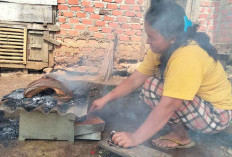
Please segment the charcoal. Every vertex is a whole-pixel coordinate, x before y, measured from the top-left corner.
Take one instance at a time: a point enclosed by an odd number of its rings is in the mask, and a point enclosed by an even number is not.
[[[2,101],[9,99],[14,99],[19,100],[24,98],[24,92],[25,90],[21,88],[19,89],[17,89],[11,92],[10,94],[3,96]]]
[[[17,138],[19,133],[19,120],[13,120],[9,119],[7,122],[3,123],[0,124],[0,141],[8,140],[12,140]]]

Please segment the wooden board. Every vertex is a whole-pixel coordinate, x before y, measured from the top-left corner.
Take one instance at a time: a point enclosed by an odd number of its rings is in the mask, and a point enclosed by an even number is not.
[[[109,143],[108,145],[107,140],[103,140],[98,143],[99,147],[106,149],[121,156],[126,157],[170,157],[172,156],[168,154],[157,150],[146,147],[147,146],[139,145],[139,146],[128,149],[120,148],[122,147],[109,146]]]
[[[57,5],[57,0],[0,0],[0,2],[8,2],[19,3],[34,4],[50,5]]]
[[[1,20],[10,21],[33,22],[46,23],[52,23],[52,6],[41,5],[23,4],[10,3],[0,2],[0,8],[1,12],[0,17]]]

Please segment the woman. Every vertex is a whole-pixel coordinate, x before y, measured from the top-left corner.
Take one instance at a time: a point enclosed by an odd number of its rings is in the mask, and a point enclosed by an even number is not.
[[[111,92],[99,99],[94,101],[89,112],[102,109],[108,102],[128,94],[143,85],[142,98],[152,109],[146,120],[134,133],[124,132],[119,132],[113,136],[114,143],[125,148],[135,146],[142,143],[151,137],[164,127],[168,123],[172,125],[172,132],[153,141],[156,146],[164,148],[188,148],[194,145],[187,132],[187,128],[204,133],[213,134],[221,131],[228,127],[232,116],[231,112],[232,106],[231,86],[226,74],[222,66],[216,57],[217,53],[216,49],[210,44],[208,36],[204,33],[195,32],[197,27],[188,20],[184,11],[181,7],[172,1],[167,0],[163,0],[151,6],[146,14],[145,21],[145,29],[148,37],[147,42],[150,46],[151,50],[148,52],[138,70],[134,73]]]

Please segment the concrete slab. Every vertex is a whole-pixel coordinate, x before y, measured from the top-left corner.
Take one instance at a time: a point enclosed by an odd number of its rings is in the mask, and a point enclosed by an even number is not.
[[[155,150],[142,145],[139,145],[139,146],[127,149],[122,148],[120,147],[114,146],[110,146],[107,141],[108,140],[103,140],[98,143],[99,147],[106,149],[114,153],[124,157],[170,157],[172,156],[166,153]]]

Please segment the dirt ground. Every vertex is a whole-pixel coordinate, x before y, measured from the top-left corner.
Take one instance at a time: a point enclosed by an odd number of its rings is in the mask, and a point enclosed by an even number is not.
[[[29,140],[22,142],[18,142],[17,138],[13,140],[9,140],[4,143],[0,143],[0,156],[3,157],[68,157],[117,157],[117,155],[108,152],[100,149],[97,146],[97,141],[91,141],[77,140],[74,144],[64,141],[55,141],[33,140]],[[145,119],[149,111],[148,107],[137,103],[138,99],[137,100],[138,93],[134,93],[129,96],[113,102],[108,105],[101,111],[96,114],[106,121],[106,125],[105,130],[103,133],[103,138],[107,138],[110,131],[114,130],[119,131],[132,131],[136,129]],[[232,157],[232,135],[223,132],[219,134],[213,135],[208,135],[195,133],[190,131],[191,138],[197,143],[197,146],[193,148],[184,150],[180,150],[164,151],[174,157],[221,157]],[[24,74],[20,72],[14,72],[12,73],[2,73],[0,79],[0,97],[10,93],[13,90],[20,88],[24,88],[31,82],[43,76],[43,74]],[[168,131],[168,128],[165,128],[157,135],[154,138],[163,134]],[[149,140],[143,144],[155,149],[151,144],[151,140]],[[17,119],[17,115],[6,115],[6,118]]]

